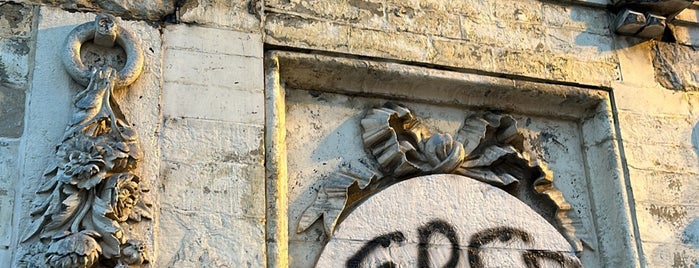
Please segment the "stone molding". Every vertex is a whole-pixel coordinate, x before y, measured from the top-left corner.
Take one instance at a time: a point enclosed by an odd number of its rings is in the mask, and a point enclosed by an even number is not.
[[[295,265],[289,254],[297,249],[290,250],[289,245],[301,246],[317,241],[303,233],[297,234],[297,222],[305,207],[296,200],[289,200],[290,186],[290,174],[299,174],[298,170],[289,170],[286,146],[287,95],[291,91],[308,90],[311,95],[323,93],[389,100],[396,103],[407,102],[484,111],[492,111],[574,122],[579,125],[582,150],[583,179],[574,187],[584,187],[589,194],[585,194],[590,204],[586,226],[591,229],[596,251],[587,248],[583,250],[581,259],[585,265],[612,266],[638,262],[638,250],[632,240],[633,228],[623,172],[620,163],[616,133],[608,89],[552,83],[427,68],[373,59],[347,58],[317,53],[313,54],[279,51],[270,51],[265,55],[266,97],[266,124],[267,216],[268,265]],[[361,161],[348,161],[347,165],[352,164],[352,169],[341,169],[336,174],[350,178],[358,173],[361,178],[377,178],[384,175],[382,170]],[[314,224],[312,234],[322,233],[323,224]],[[569,187],[562,193],[566,196],[575,195]],[[360,180],[357,186],[368,184],[365,180]],[[312,203],[312,197],[303,203]],[[344,195],[343,191],[332,194]],[[606,168],[590,169],[598,166]]]

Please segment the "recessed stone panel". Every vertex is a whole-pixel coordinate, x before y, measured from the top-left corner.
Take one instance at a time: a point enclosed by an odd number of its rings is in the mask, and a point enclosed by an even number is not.
[[[427,69],[396,64],[314,55],[279,52],[270,56],[276,64],[275,69],[267,70],[268,105],[280,106],[267,115],[283,121],[283,135],[272,128],[268,147],[279,134],[285,137],[283,157],[267,156],[281,165],[266,167],[276,173],[268,173],[268,199],[271,195],[288,197],[288,202],[268,211],[269,221],[274,223],[268,233],[281,239],[288,239],[288,252],[272,247],[271,253],[282,259],[288,258],[290,267],[310,267],[330,245],[359,249],[374,237],[395,232],[367,225],[371,237],[361,237],[357,242],[350,235],[334,242],[346,221],[353,216],[351,209],[339,216],[335,234],[326,218],[332,216],[326,212],[306,230],[299,224],[308,208],[322,194],[332,194],[324,188],[327,181],[337,178],[339,169],[361,162],[371,167],[375,160],[362,138],[365,133],[362,123],[370,110],[393,102],[407,108],[432,133],[456,134],[467,118],[483,112],[506,114],[515,120],[529,159],[550,169],[554,187],[560,191],[574,213],[579,216],[580,227],[574,232],[584,246],[580,255],[583,265],[592,267],[614,262],[603,259],[599,255],[618,256],[615,260],[633,257],[633,251],[620,250],[609,246],[616,243],[633,244],[629,240],[616,235],[629,231],[629,223],[625,219],[623,200],[618,198],[624,183],[616,179],[619,171],[614,153],[602,155],[590,148],[616,141],[606,93],[594,90]],[[403,265],[414,265],[418,258],[412,253],[416,248],[382,248],[391,256],[407,260]],[[402,199],[395,197],[384,203],[385,209],[400,207],[419,198],[420,191],[416,190]],[[602,239],[596,235],[603,227],[598,224],[614,226],[615,233]],[[444,208],[434,202],[422,204],[434,210],[449,213],[455,206]],[[407,236],[429,221],[424,220],[400,231]],[[619,216],[595,220],[598,213],[613,214]],[[501,265],[515,265],[520,259],[508,261]],[[598,212],[600,200],[606,207],[604,212]],[[612,168],[601,170],[589,168],[604,165]],[[283,221],[272,216],[287,213]],[[449,254],[440,254],[442,262],[448,260]],[[381,170],[378,178],[392,175]],[[414,212],[409,207],[402,210],[406,215]],[[606,190],[599,193],[591,192],[603,186]],[[390,191],[396,185],[376,190]],[[359,180],[354,187],[365,187]],[[532,209],[543,209],[535,204]],[[590,139],[582,138],[593,133]]]

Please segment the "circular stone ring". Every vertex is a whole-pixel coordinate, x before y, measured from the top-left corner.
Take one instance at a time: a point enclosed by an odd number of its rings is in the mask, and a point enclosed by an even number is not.
[[[80,55],[80,50],[83,43],[87,41],[95,39],[96,26],[96,22],[88,22],[78,26],[72,30],[66,39],[62,56],[63,64],[69,74],[75,81],[84,86],[88,86],[91,78],[91,70],[83,64]],[[115,88],[124,87],[129,85],[135,81],[141,73],[143,68],[144,58],[140,44],[137,40],[131,33],[120,27],[112,26],[117,27],[115,39],[116,43],[124,49],[127,57],[127,61],[124,67],[118,71],[115,83]]]

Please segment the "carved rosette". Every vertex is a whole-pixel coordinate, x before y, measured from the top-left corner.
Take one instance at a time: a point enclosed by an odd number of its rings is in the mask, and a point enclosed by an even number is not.
[[[71,267],[78,268],[112,266],[125,267],[147,263],[148,259],[143,243],[127,237],[124,232],[125,226],[146,219],[152,219],[152,203],[144,183],[135,173],[141,154],[136,133],[125,118],[113,96],[115,88],[126,86],[135,80],[141,72],[143,57],[135,37],[122,29],[116,29],[114,18],[100,15],[94,23],[86,23],[75,28],[66,41],[67,52],[64,58],[64,64],[76,81],[87,86],[73,98],[75,111],[61,142],[56,148],[54,164],[44,173],[47,179],[39,189],[30,214],[34,219],[25,231],[21,242],[32,251],[19,262],[29,267]],[[92,38],[99,44],[112,46],[115,40],[124,47],[129,58],[125,70],[118,71],[109,67],[87,69],[80,60],[79,53],[81,43]]]
[[[343,163],[335,173],[326,178],[315,200],[302,214],[299,220],[297,232],[304,232],[322,216],[325,233],[331,234],[344,214],[366,197],[402,180],[433,174],[457,174],[501,188],[521,200],[547,219],[566,237],[576,251],[582,251],[583,244],[594,250],[594,245],[578,216],[553,184],[551,172],[545,167],[532,158],[524,146],[524,138],[517,128],[516,121],[510,116],[485,112],[468,117],[454,137],[445,133],[432,134],[406,107],[389,102],[382,107],[369,110],[361,121],[362,137],[365,148],[376,162],[366,159]]]

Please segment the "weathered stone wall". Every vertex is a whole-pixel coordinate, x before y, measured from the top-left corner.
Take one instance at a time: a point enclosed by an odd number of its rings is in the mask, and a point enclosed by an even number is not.
[[[619,78],[617,58],[613,52],[613,40],[609,27],[610,14],[603,8],[529,0],[485,1],[350,1],[293,1],[271,0],[265,2],[266,19],[264,29],[267,35],[266,42],[271,44],[376,57],[443,66],[467,70],[598,85],[606,85]],[[309,31],[322,34],[309,36]]]
[[[20,148],[21,138],[24,131],[24,121],[26,105],[26,97],[29,90],[33,62],[36,32],[36,27],[35,23],[37,10],[34,6],[11,3],[0,3],[0,57],[0,261],[7,263],[11,260],[14,249],[12,238],[14,232],[12,216],[15,209],[15,195],[20,175]]]
[[[630,184],[633,193],[634,205],[644,260],[651,267],[691,267],[697,265],[699,255],[697,235],[699,214],[697,198],[699,162],[697,101],[699,95],[692,91],[695,83],[693,79],[697,54],[691,47],[657,42],[648,42],[636,44],[636,40],[621,40],[619,51],[623,80],[613,85],[618,118]]]
[[[270,69],[273,63],[264,64],[263,49],[290,50],[410,65],[512,79],[513,86],[527,80],[555,85],[571,85],[610,92],[608,103],[593,115],[612,116],[613,124],[599,128],[579,123],[583,137],[561,131],[569,139],[581,139],[582,149],[613,157],[588,159],[582,155],[586,184],[602,181],[621,186],[619,193],[597,185],[573,186],[624,201],[628,212],[609,210],[616,215],[600,214],[606,204],[590,203],[586,221],[601,225],[611,217],[625,218],[629,224],[618,228],[629,232],[630,252],[637,252],[638,263],[628,263],[628,267],[692,267],[699,264],[699,103],[699,55],[695,48],[699,39],[698,4],[694,4],[669,25],[677,42],[650,41],[615,35],[610,27],[613,16],[606,0],[552,1],[526,0],[480,0],[458,1],[426,0],[357,0],[323,1],[276,0],[244,1],[24,1],[0,2],[0,263],[12,263],[18,239],[35,188],[69,117],[71,99],[76,89],[56,58],[68,31],[80,23],[93,19],[93,12],[104,12],[124,17],[123,25],[136,33],[145,41],[146,73],[133,88],[122,96],[126,113],[136,125],[146,153],[140,175],[150,178],[159,206],[153,228],[155,256],[154,267],[286,266],[285,234],[279,233],[278,218],[271,217],[270,199],[287,197],[270,194],[270,182],[265,182],[265,128],[270,110],[265,110],[264,69]],[[297,126],[290,137],[301,139],[312,127]],[[291,260],[294,265],[311,266],[315,260]],[[585,256],[608,263],[599,251]],[[605,176],[599,169],[617,170],[618,176]],[[596,140],[598,131],[611,138]],[[398,99],[411,101],[411,96],[400,95]],[[305,99],[300,108],[314,105]]]

